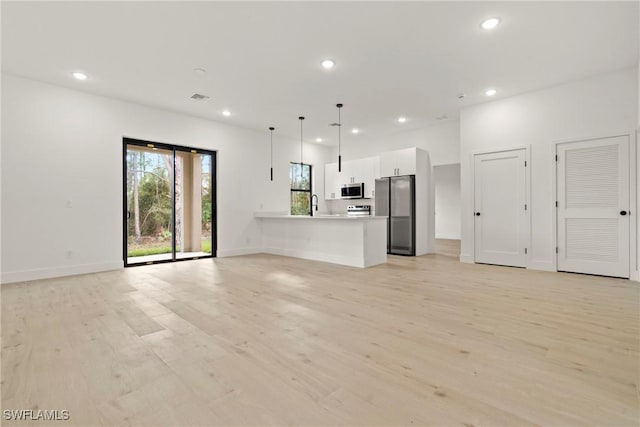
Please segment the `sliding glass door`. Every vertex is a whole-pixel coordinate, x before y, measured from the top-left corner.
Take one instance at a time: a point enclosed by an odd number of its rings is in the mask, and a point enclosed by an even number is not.
[[[127,247],[126,260],[128,264],[138,262],[165,261],[173,259],[173,231],[174,227],[172,209],[174,197],[173,190],[173,151],[155,146],[150,147],[133,145],[127,145],[126,154],[126,182],[127,210],[125,220],[125,228],[127,232],[126,243]]]
[[[125,138],[123,143],[124,187],[124,260],[126,266],[215,256],[216,229],[215,224],[215,152]]]
[[[189,149],[176,148],[175,155],[176,172],[175,177],[175,226],[176,258],[181,259],[208,256],[212,256],[212,233],[213,229],[212,204],[212,165],[213,155]]]

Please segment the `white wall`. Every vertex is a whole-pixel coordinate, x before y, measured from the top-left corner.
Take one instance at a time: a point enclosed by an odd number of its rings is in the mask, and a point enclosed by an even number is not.
[[[452,164],[450,165],[440,165],[434,167],[435,195],[435,232],[436,238],[447,239],[460,239],[461,218],[460,203],[460,164]]]
[[[255,252],[260,246],[259,226],[253,217],[254,211],[288,211],[290,198],[288,173],[289,161],[299,161],[299,142],[274,136],[274,182],[269,181],[269,144],[267,122],[263,133],[67,89],[13,76],[2,75],[2,282],[8,282],[122,268],[122,136],[218,151],[218,256],[225,256]],[[324,164],[329,161],[330,148],[305,143],[305,162],[316,165],[314,174],[315,192],[323,194]],[[74,253],[70,259],[65,256],[68,249]],[[72,208],[66,208],[67,200],[72,202]]]
[[[555,141],[624,133],[630,134],[631,142],[635,143],[634,130],[637,124],[637,69],[631,68],[625,70],[553,87],[463,109],[460,117],[462,210],[462,236],[461,261],[473,262],[474,256],[472,175],[472,153],[512,147],[527,146],[531,148],[531,187],[532,243],[530,253],[529,268],[555,270],[555,254],[553,221],[555,213],[553,182],[555,171]]]

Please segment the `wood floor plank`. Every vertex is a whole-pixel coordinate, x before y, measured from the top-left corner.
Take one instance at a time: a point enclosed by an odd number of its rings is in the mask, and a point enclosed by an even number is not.
[[[387,264],[363,269],[263,254],[148,266],[110,272],[2,286],[2,409],[70,409],[71,420],[54,425],[204,426],[209,425],[392,425],[477,426],[573,425],[636,426],[640,423],[640,284],[618,279],[459,263],[457,241],[439,241],[439,254],[419,257],[390,257]],[[2,425],[48,425],[40,421],[6,422]]]

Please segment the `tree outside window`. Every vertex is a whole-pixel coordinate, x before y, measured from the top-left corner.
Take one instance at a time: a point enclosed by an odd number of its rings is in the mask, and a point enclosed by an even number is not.
[[[312,186],[311,179],[311,165],[298,163],[290,163],[290,174],[291,202],[290,215],[310,215],[311,211],[311,190]]]

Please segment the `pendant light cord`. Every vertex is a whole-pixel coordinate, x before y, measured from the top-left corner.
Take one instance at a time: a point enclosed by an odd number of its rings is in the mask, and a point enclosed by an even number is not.
[[[273,127],[269,127],[270,133],[270,180],[273,181],[273,131],[276,129]]]
[[[338,124],[339,136],[339,146],[338,165],[338,172],[341,172],[341,121],[341,109],[343,106],[343,104],[339,103],[335,106],[338,108],[339,116]]]
[[[301,179],[303,176],[303,120],[306,118],[302,116],[299,117],[300,123],[300,131],[301,135],[300,142],[300,173]]]

